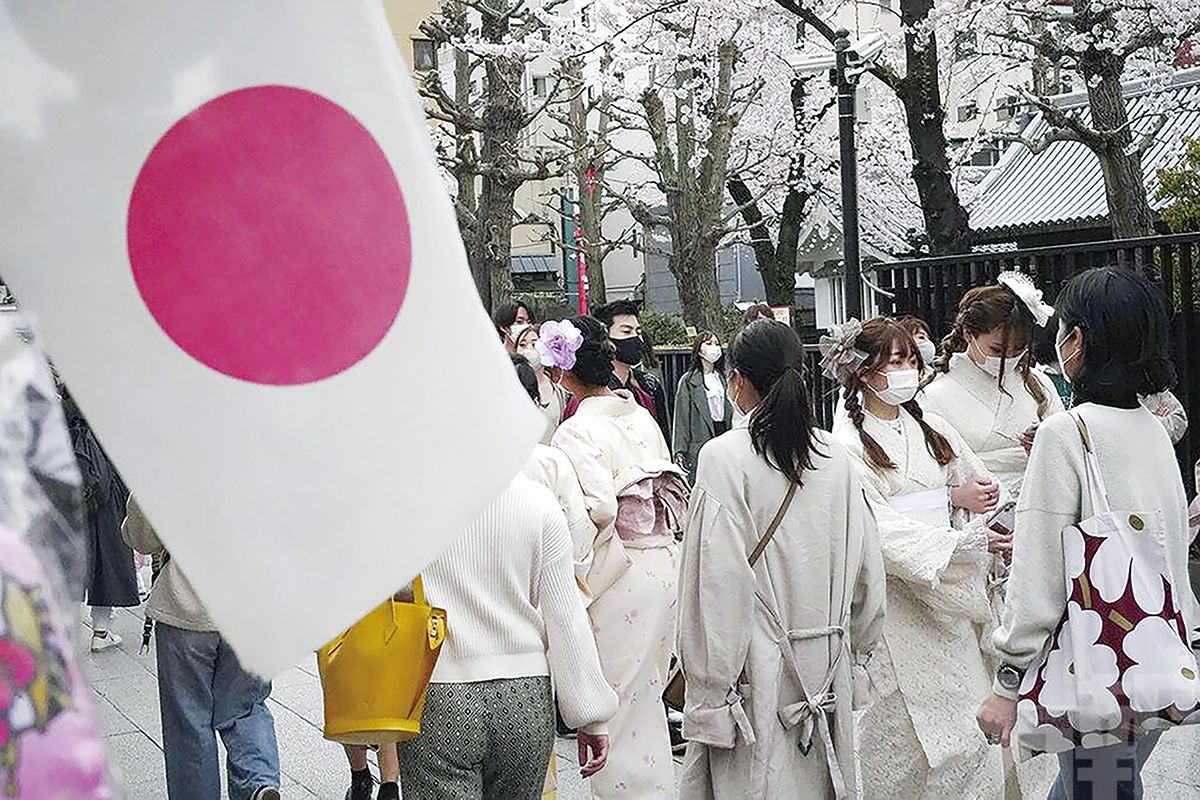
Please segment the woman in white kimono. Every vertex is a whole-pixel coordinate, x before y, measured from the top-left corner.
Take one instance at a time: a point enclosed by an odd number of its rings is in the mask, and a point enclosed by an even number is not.
[[[1045,327],[1054,309],[1042,302],[1042,294],[1023,273],[1002,272],[996,285],[972,289],[962,298],[954,327],[942,345],[941,358],[935,363],[936,377],[924,387],[922,406],[951,424],[1014,501],[1017,497],[1028,461],[1028,455],[1039,422],[1064,408],[1057,391],[1050,379],[1035,369],[1031,349],[1034,325]]]
[[[835,428],[835,437],[850,451],[877,519],[887,579],[888,615],[869,672],[876,698],[860,722],[860,746],[865,798],[1004,798],[1005,771],[1000,752],[990,746],[974,724],[970,713],[990,686],[990,670],[979,645],[982,632],[993,622],[988,595],[989,553],[1010,549],[1010,538],[987,532],[983,516],[1000,501],[1000,487],[950,425],[934,415],[924,416],[916,398],[923,359],[911,334],[895,320],[877,317],[861,325],[851,322],[821,341],[828,371],[842,386],[848,416]]]
[[[680,582],[679,653],[686,682],[684,735],[689,741],[681,791],[681,798],[857,798],[854,763],[852,686],[865,683],[865,671],[851,672],[866,659],[882,628],[885,596],[881,557],[874,524],[847,453],[829,434],[815,429],[801,374],[803,350],[797,335],[785,324],[764,320],[753,322],[738,335],[731,348],[730,398],[748,417],[703,447],[685,535]]]
[[[522,470],[525,476],[547,487],[554,494],[565,514],[573,543],[575,570],[581,589],[586,594],[586,577],[591,565],[592,551],[596,536],[596,527],[589,515],[574,466],[562,451],[547,445],[537,444]],[[535,404],[540,407],[538,374],[528,362],[528,355],[518,353],[510,356],[520,382]]]
[[[555,378],[580,401],[577,412],[557,429],[552,444],[566,455],[576,471],[589,517],[597,530],[584,583],[591,600],[588,608],[604,673],[621,700],[619,711],[609,724],[610,746],[607,767],[590,781],[594,798],[658,799],[674,797],[674,767],[662,693],[666,682],[672,648],[678,571],[676,533],[681,527],[687,499],[686,474],[674,463],[657,421],[631,398],[609,390],[615,349],[603,324],[584,316],[562,323],[545,323],[537,347]]]

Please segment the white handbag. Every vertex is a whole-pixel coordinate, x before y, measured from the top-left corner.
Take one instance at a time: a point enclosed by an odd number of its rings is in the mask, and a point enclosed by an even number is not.
[[[1061,530],[1068,605],[1042,660],[1027,670],[1021,686],[1013,738],[1019,760],[1039,753],[1105,746],[1132,740],[1142,732],[1177,724],[1200,705],[1198,669],[1181,611],[1182,598],[1169,574],[1161,512],[1155,510],[1115,512],[1110,506],[1099,466],[1085,423],[1073,413],[1085,447],[1087,491],[1094,512],[1090,518]]]

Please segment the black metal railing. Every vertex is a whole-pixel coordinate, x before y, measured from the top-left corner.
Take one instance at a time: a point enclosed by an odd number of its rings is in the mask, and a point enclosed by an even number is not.
[[[1200,455],[1200,334],[1197,304],[1200,299],[1200,233],[1183,234],[985,253],[976,253],[884,263],[874,266],[879,287],[894,295],[894,300],[881,302],[882,309],[894,314],[911,313],[925,319],[939,336],[949,332],[961,296],[971,288],[991,283],[1002,270],[1018,270],[1031,275],[1051,304],[1070,277],[1095,266],[1122,266],[1142,269],[1161,282],[1174,310],[1172,325],[1172,352],[1179,378],[1175,392],[1187,409],[1193,424],[1179,448],[1180,464],[1189,487],[1193,481],[1192,466]]]
[[[821,357],[817,346],[805,344],[805,381],[808,388],[817,426],[829,430],[833,422],[833,414],[836,403],[836,384],[822,373],[820,367]],[[691,366],[692,355],[690,350],[665,348],[655,350],[661,363],[669,409],[674,409],[674,400],[680,379]]]

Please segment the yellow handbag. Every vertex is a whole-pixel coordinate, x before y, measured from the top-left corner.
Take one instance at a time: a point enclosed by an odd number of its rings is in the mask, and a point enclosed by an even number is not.
[[[447,633],[446,611],[430,606],[426,600],[420,576],[413,581],[414,603],[403,602],[390,598],[318,652],[317,657],[324,698],[324,737],[343,744],[376,745],[407,741],[419,736],[429,681]]]

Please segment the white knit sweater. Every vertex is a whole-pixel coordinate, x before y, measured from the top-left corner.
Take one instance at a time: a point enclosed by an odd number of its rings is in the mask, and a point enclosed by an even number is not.
[[[549,489],[519,475],[499,498],[472,523],[464,534],[422,573],[428,601],[447,611],[449,632],[433,675],[434,683],[462,683],[550,675],[554,680],[560,712],[567,724],[590,733],[602,733],[617,709],[618,698],[603,676],[592,631],[575,580],[571,539],[563,512]]]
[[[1087,519],[1095,513],[1087,496],[1084,446],[1071,414],[1059,413],[1043,422],[1037,433],[1017,511],[1013,558],[1002,624],[993,639],[1002,660],[1024,670],[1039,656],[1054,631],[1067,604],[1061,532],[1063,527]],[[1184,595],[1180,602],[1189,631],[1197,623],[1187,564],[1190,537],[1187,522],[1186,499],[1177,462],[1167,434],[1159,420],[1142,406],[1128,410],[1085,403],[1074,410],[1087,424],[1113,511],[1146,515],[1147,524],[1161,526],[1159,533],[1166,545],[1166,562],[1176,589]],[[1015,699],[1016,694],[995,683],[994,692]]]

